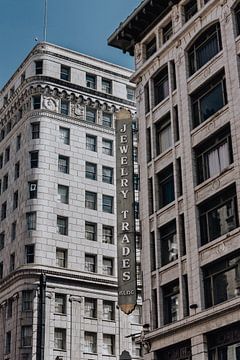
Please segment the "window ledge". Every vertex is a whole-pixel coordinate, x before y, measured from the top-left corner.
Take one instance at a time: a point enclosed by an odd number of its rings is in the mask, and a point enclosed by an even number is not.
[[[159,108],[162,106],[170,100],[170,96],[169,95],[161,101],[156,105],[153,107],[152,112],[153,113]]]
[[[154,162],[155,162],[164,157],[172,152],[173,147],[172,146],[170,147],[159,154],[154,158]]]
[[[96,317],[92,317],[84,316],[84,319],[94,320],[94,321],[98,319]]]
[[[167,211],[171,208],[175,206],[175,200],[170,203],[166,205],[160,209],[159,208],[156,212],[157,217],[158,216],[166,211]]]
[[[54,313],[54,315],[59,316],[67,317],[67,314],[65,313]]]
[[[187,83],[189,86],[189,82],[190,83],[203,72],[211,65],[218,60],[218,58],[222,57],[223,55],[223,50],[222,50],[216,54],[216,55],[200,68],[193,74],[187,79]]]
[[[66,349],[62,349],[54,348],[53,351],[64,352],[62,353],[67,353],[67,350]]]
[[[87,354],[90,355],[88,354],[93,355],[97,356],[99,354],[97,353],[87,352],[83,352],[83,354]]]
[[[102,321],[110,323],[115,323],[117,321],[115,320],[102,319]]]
[[[232,163],[220,173],[213,176],[207,179],[201,183],[196,186],[195,187],[195,192],[196,192],[203,189],[205,187],[210,183],[216,180],[216,179],[220,179],[223,176],[228,172],[230,172],[233,168],[234,170],[234,163]]]
[[[216,239],[213,240],[199,247],[199,252],[203,252],[204,250],[208,250],[212,248],[214,248],[225,240],[240,232],[240,227],[237,227],[229,232],[223,235],[222,235]]]

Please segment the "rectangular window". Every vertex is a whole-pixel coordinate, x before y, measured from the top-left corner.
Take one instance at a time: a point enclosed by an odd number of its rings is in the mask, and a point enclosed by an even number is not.
[[[67,251],[66,249],[58,248],[56,250],[56,266],[64,268],[68,267],[67,266]]]
[[[172,147],[172,136],[171,121],[170,114],[167,114],[155,124],[156,128],[156,139],[157,155],[161,154],[163,152],[171,147]]]
[[[66,217],[61,216],[57,216],[57,232],[62,235],[68,235],[68,218]]]
[[[156,52],[157,48],[156,38],[155,35],[152,39],[145,44],[146,58],[147,59],[148,59]]]
[[[191,0],[184,6],[184,10],[185,22],[186,22],[197,13],[198,9],[197,4],[197,0]]]
[[[228,100],[227,101],[227,96],[225,78],[224,74],[221,74],[211,79],[206,83],[199,89],[191,95],[192,107],[193,123],[193,127],[195,127],[206,120],[213,115],[223,107],[227,104]]]
[[[84,316],[86,317],[93,318],[97,318],[97,299],[89,298],[85,298],[84,305]]]
[[[13,195],[13,210],[15,210],[18,206],[18,200],[19,196],[18,195],[18,191],[15,191]]]
[[[85,222],[85,238],[88,240],[93,241],[97,241],[97,224],[95,223],[89,222]]]
[[[96,152],[97,150],[97,137],[95,136],[90,135],[86,135],[86,149],[92,151]]]
[[[39,109],[41,109],[41,95],[36,95],[32,97],[32,107],[34,110]]]
[[[6,218],[7,214],[7,201],[6,201],[2,204],[1,211],[1,220],[4,220]]]
[[[160,240],[161,246],[161,265],[163,266],[169,263],[178,259],[178,249],[176,235],[176,221],[174,220],[169,223],[163,226],[159,229]]]
[[[115,353],[115,335],[103,334],[103,343],[102,354],[105,355],[114,355]]]
[[[31,151],[30,153],[29,151],[30,157],[30,167],[33,168],[38,168],[39,154],[39,152],[37,151]]]
[[[8,354],[11,352],[11,331],[9,331],[6,333],[5,348],[5,353]]]
[[[28,212],[26,213],[27,229],[30,230],[36,230],[36,212]]]
[[[97,267],[97,259],[96,255],[86,254],[85,255],[85,271],[93,273],[96,273]]]
[[[149,87],[149,83],[147,83],[144,88],[144,93],[145,109],[145,113],[147,114],[150,110],[150,98]]]
[[[1,154],[0,157],[0,169],[2,169],[3,165],[3,154]]]
[[[71,71],[70,67],[62,65],[61,64],[60,74],[60,78],[61,80],[70,81]]]
[[[97,180],[97,164],[91,163],[90,162],[86,162],[85,171],[85,177],[92,180]]]
[[[236,23],[236,34],[239,35],[240,33],[240,3],[238,2],[234,10],[235,17]]]
[[[159,103],[167,97],[168,97],[169,93],[169,85],[168,70],[168,66],[166,66],[160,71],[159,71],[157,75],[153,78],[154,94],[154,106],[158,105]]]
[[[165,206],[175,200],[174,185],[173,169],[173,165],[170,165],[159,173],[157,175],[158,180],[159,200],[159,208],[161,208]]]
[[[35,74],[37,75],[41,75],[43,72],[43,60],[37,60],[39,61],[35,61]]]
[[[87,122],[96,123],[97,113],[97,111],[95,109],[89,108],[87,106],[86,111],[86,120]]]
[[[24,71],[21,75],[21,79],[20,77],[21,81],[22,84],[25,80],[26,78],[26,75]]]
[[[5,151],[5,162],[4,160],[5,164],[10,160],[10,146],[8,146]]]
[[[108,167],[104,166],[102,168],[102,181],[109,184],[113,184],[113,168]]]
[[[96,76],[88,74],[86,74],[86,85],[87,87],[92,89],[96,89]]]
[[[3,279],[3,262],[0,262],[0,279]]]
[[[5,232],[4,231],[0,233],[0,249],[1,251],[4,247],[5,243]]]
[[[30,263],[34,263],[35,248],[34,244],[29,244],[31,245],[26,245],[25,248],[25,259],[27,264]]]
[[[108,94],[111,94],[112,92],[112,82],[111,80],[103,79],[102,80],[102,91]]]
[[[16,238],[17,224],[16,220],[15,222],[12,223],[11,228],[11,241],[14,241]]]
[[[19,179],[20,171],[20,162],[18,161],[15,165],[14,176],[15,181],[18,177]]]
[[[21,343],[22,347],[31,347],[32,345],[32,326],[22,326],[21,331]]]
[[[3,192],[7,190],[8,188],[8,174],[5,174],[3,178],[3,189],[2,190]]]
[[[61,294],[55,293],[55,313],[60,314],[66,314],[66,296],[65,294]]]
[[[102,195],[102,211],[108,213],[113,213],[113,204],[114,200],[112,199],[115,199],[111,196],[107,195]]]
[[[107,301],[103,300],[103,320],[107,320],[111,321],[115,320],[115,303],[111,301]]]
[[[126,86],[128,87],[126,87],[127,95],[127,99],[131,101],[135,101],[135,89],[131,87]]]
[[[203,204],[199,205],[200,226],[201,242],[201,246],[229,232],[239,226],[236,192],[235,186],[232,186],[212,197],[207,199]]]
[[[10,256],[10,263],[9,270],[10,272],[14,271],[15,267],[15,253],[12,253]]]
[[[64,185],[58,185],[58,198],[61,203],[68,204],[69,202],[69,187]]]
[[[61,114],[65,115],[69,115],[69,101],[62,99],[61,100],[61,105],[60,110]]]
[[[64,173],[69,174],[69,157],[63,156],[64,155],[59,155],[58,160],[58,171]]]
[[[196,159],[197,165],[197,176],[198,184],[215,175],[220,174],[227,169],[229,165],[233,162],[233,158],[230,129],[230,125],[222,129],[209,138],[198,146],[195,150]]]
[[[166,324],[171,323],[180,319],[180,315],[179,313],[180,307],[180,302],[179,285],[178,281],[175,281],[171,283],[162,287],[163,296],[163,300],[164,320],[164,324]]]
[[[31,122],[31,127],[32,139],[38,139],[40,136],[40,122],[33,122],[32,124]]]
[[[59,127],[59,138],[61,143],[68,145],[70,144],[70,129],[68,128],[63,127]]]
[[[114,228],[111,226],[103,225],[102,230],[102,241],[103,243],[112,244],[114,243]]]
[[[97,333],[87,332],[85,332],[84,337],[84,352],[87,353],[97,353]]]
[[[57,350],[66,350],[66,329],[62,328],[55,328],[54,331],[54,348]]]
[[[16,151],[18,151],[21,147],[21,134],[19,134],[16,139]]]
[[[32,181],[28,183],[29,193],[29,199],[36,199],[37,197],[37,181]]]
[[[172,21],[170,21],[167,25],[162,28],[163,43],[167,42],[169,40],[173,33]]]
[[[102,117],[102,125],[108,127],[112,127],[112,121],[113,115],[109,113],[103,112]]]
[[[103,154],[104,154],[112,156],[113,154],[113,141],[108,139],[102,139],[102,150]]]
[[[91,209],[93,210],[97,210],[97,193],[88,191],[85,191],[85,208]]]
[[[112,258],[104,257],[103,258],[103,268],[102,273],[105,275],[113,275],[114,271],[113,266],[113,260]]]
[[[22,293],[22,311],[31,311],[33,306],[33,291],[31,290],[23,290]]]

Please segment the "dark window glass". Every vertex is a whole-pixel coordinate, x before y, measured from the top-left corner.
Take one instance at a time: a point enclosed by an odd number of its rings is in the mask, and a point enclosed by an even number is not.
[[[38,158],[39,156],[38,151],[34,151],[30,152],[30,167],[33,168],[38,168]]]
[[[26,245],[25,248],[25,255],[26,263],[34,263],[34,255],[35,251],[34,253],[35,248],[33,244],[29,245]]]
[[[96,255],[86,254],[85,255],[85,271],[95,273],[97,269],[96,268],[97,264],[97,260]]]
[[[113,184],[113,168],[108,167],[104,166],[102,168],[102,181],[106,183]]]
[[[28,183],[29,189],[29,199],[36,199],[37,197],[37,181],[32,181]]]
[[[17,180],[15,179],[19,178],[20,172],[20,162],[18,162],[15,164],[14,179]]]
[[[103,243],[112,244],[114,243],[114,228],[111,226],[103,225],[102,232],[102,241]]]
[[[172,22],[171,20],[165,27],[164,26],[162,30],[163,38],[163,43],[164,43],[168,40],[169,40],[173,33]]]
[[[150,58],[156,51],[157,50],[156,41],[156,37],[155,37],[149,41],[145,46],[146,50],[146,59]]]
[[[112,92],[112,84],[111,80],[103,79],[102,80],[102,91],[106,93],[111,94]]]
[[[86,162],[85,171],[85,177],[92,180],[97,180],[97,164],[91,163],[90,162]]]
[[[147,83],[144,88],[144,92],[145,106],[145,113],[148,113],[150,110],[150,99],[149,88],[149,84]]]
[[[7,201],[6,201],[2,204],[1,211],[1,220],[4,220],[6,218],[7,214]]]
[[[62,99],[61,102],[61,110],[60,108],[61,114],[65,115],[69,115],[69,101],[65,100]]]
[[[66,217],[61,216],[57,216],[57,232],[62,235],[68,235],[68,218]]]
[[[27,214],[26,212],[27,228],[29,230],[36,230],[36,212],[28,212]]]
[[[86,74],[86,85],[87,87],[92,89],[96,89],[96,77],[94,75]]]
[[[61,268],[66,268],[67,266],[67,251],[66,249],[58,248],[56,250],[56,266],[63,267]]]
[[[35,123],[31,123],[31,129],[32,135],[32,139],[38,139],[40,136],[40,123],[38,122],[33,122]]]
[[[58,198],[61,203],[68,204],[69,202],[69,187],[64,185],[58,185]]]
[[[58,163],[58,171],[64,173],[68,174],[69,172],[69,157],[64,156],[60,155],[59,154]]]
[[[84,316],[86,317],[93,318],[97,318],[97,299],[91,298],[85,298],[84,303]]]
[[[97,150],[97,138],[96,136],[86,135],[86,149],[92,151],[96,152]]]
[[[43,60],[37,60],[39,61],[35,61],[35,74],[37,75],[41,75],[43,72]]]
[[[64,294],[57,294],[56,292],[55,297],[55,313],[60,314],[66,314],[66,295]]]
[[[238,2],[237,5],[234,10],[235,14],[236,24],[236,32],[238,36],[240,33],[240,2]]]
[[[180,316],[179,312],[180,308],[180,302],[179,285],[178,281],[175,281],[171,283],[167,285],[166,285],[162,288],[163,298],[164,319],[164,323],[167,324],[179,320]]]
[[[113,260],[112,258],[104,257],[103,258],[103,264],[102,273],[105,275],[113,275]]]
[[[93,210],[97,210],[97,193],[93,192],[86,191],[85,194],[85,207]]]
[[[33,304],[33,291],[31,290],[23,290],[22,293],[22,311],[28,311],[32,310]]]
[[[32,105],[33,103],[33,108],[34,110],[42,108],[41,107],[41,96],[39,95],[35,95],[37,96],[33,96],[32,101],[33,101]]]
[[[65,66],[61,65],[60,79],[67,81],[70,81],[70,67]]]
[[[95,109],[90,108],[86,108],[86,121],[93,123],[96,123],[96,115],[97,113]]]
[[[161,208],[175,200],[174,187],[173,167],[172,164],[165,169],[158,174],[158,178],[159,196],[159,208]]]
[[[4,247],[5,243],[5,232],[4,231],[0,233],[0,249],[1,251]]]
[[[112,156],[113,154],[113,142],[112,140],[104,139],[102,141],[102,150],[103,154],[109,155]]]
[[[97,224],[95,223],[89,222],[85,222],[85,238],[88,240],[93,241],[97,241]]]
[[[172,147],[172,134],[171,123],[170,114],[168,114],[165,116],[157,122],[155,123],[156,131],[156,139],[157,155],[161,154],[163,152],[168,149]]]
[[[103,111],[102,121],[102,125],[106,126],[107,127],[112,127],[112,116],[113,118],[112,114],[104,112]]]
[[[112,213],[113,213],[113,197],[108,195],[103,195],[102,198],[102,208],[103,212]]]
[[[168,97],[169,93],[169,86],[168,71],[168,67],[166,66],[153,78],[154,90],[154,104],[155,106],[167,97]]]
[[[197,0],[190,0],[184,7],[185,22],[186,22],[197,13],[198,10],[197,5]]]
[[[70,144],[70,129],[68,128],[63,127],[59,127],[59,138],[62,143],[68,145]]]
[[[161,227],[159,231],[160,236],[161,250],[161,265],[165,265],[169,263],[178,259],[178,248],[177,243],[176,226],[176,222],[175,220]]]

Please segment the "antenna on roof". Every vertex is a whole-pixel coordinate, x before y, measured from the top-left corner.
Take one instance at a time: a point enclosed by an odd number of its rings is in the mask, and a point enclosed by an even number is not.
[[[49,0],[44,0],[44,19],[43,34],[43,39],[45,43],[47,40],[47,9],[48,11],[47,6],[47,1]]]

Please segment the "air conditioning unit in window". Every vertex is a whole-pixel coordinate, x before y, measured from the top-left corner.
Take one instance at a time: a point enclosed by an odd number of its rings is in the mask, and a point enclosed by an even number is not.
[[[37,189],[37,185],[35,184],[30,184],[30,191],[35,191]]]
[[[63,360],[63,357],[62,356],[58,356],[54,359],[57,360]]]

